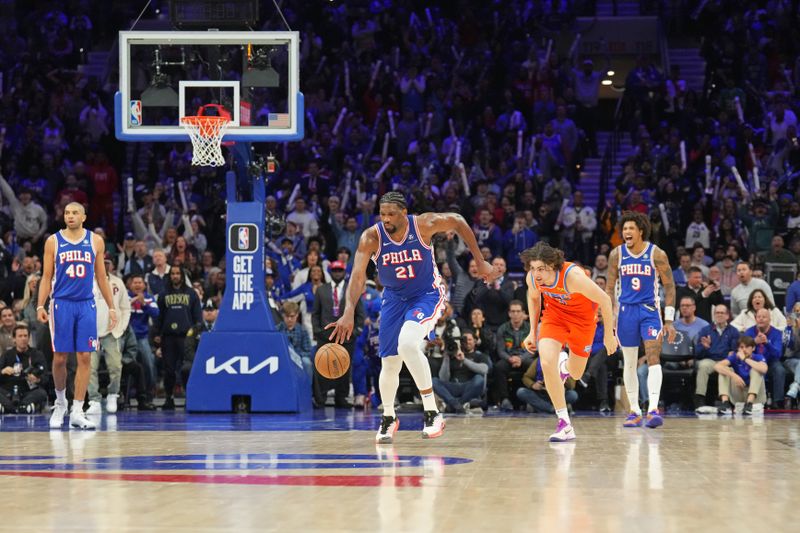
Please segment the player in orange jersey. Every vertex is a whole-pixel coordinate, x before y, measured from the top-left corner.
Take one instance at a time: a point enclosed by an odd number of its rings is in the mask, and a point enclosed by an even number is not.
[[[609,354],[616,353],[617,342],[614,332],[614,320],[611,298],[585,274],[583,268],[564,260],[564,252],[540,241],[533,247],[521,252],[520,257],[527,271],[528,305],[530,311],[531,331],[523,343],[528,351],[533,352],[538,348],[546,388],[559,420],[556,431],[550,437],[551,442],[563,442],[576,439],[567,410],[563,384],[569,376],[580,380],[586,367],[594,336],[596,309],[599,304],[605,329],[604,344]],[[559,354],[565,345],[569,346],[569,354]],[[541,314],[541,328],[536,336]],[[544,309],[542,313],[542,295],[544,299]]]

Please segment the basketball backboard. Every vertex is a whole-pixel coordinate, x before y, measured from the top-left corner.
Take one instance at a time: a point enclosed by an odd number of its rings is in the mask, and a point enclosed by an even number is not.
[[[221,104],[230,115],[231,122],[224,139],[230,141],[271,142],[303,139],[304,98],[299,90],[299,36],[297,32],[215,31],[124,31],[119,33],[120,75],[119,91],[115,99],[116,138],[126,141],[189,141],[189,136],[180,124],[181,117],[196,115],[201,105]]]

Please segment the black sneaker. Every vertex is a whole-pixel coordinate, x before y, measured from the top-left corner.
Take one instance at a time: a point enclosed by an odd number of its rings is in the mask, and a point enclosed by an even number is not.
[[[424,412],[424,425],[422,433],[422,438],[427,439],[437,438],[443,434],[446,425],[444,417],[439,412],[430,410]]]
[[[742,414],[745,415],[752,415],[753,407],[753,406],[752,402],[746,402],[743,409]]]
[[[161,408],[161,409],[165,411],[168,410],[172,411],[175,410],[175,405],[174,401],[172,397],[167,397],[164,403]]]
[[[394,435],[399,427],[399,419],[396,417],[386,416],[382,416],[380,428],[376,436],[376,443],[381,444],[392,444]]]
[[[607,400],[602,400],[600,403],[599,408],[599,412],[604,413],[610,413],[611,409]]]
[[[734,406],[729,400],[725,400],[727,401],[722,402],[718,409],[718,414],[723,415],[732,415],[734,411]]]

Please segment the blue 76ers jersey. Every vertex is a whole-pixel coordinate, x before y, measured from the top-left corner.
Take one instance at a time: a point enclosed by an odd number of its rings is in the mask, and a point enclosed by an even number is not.
[[[95,253],[92,243],[92,233],[85,229],[84,237],[76,243],[67,240],[60,231],[56,233],[56,241],[53,290],[53,298],[57,300],[71,300],[78,301],[94,299],[93,292]]]
[[[654,263],[653,255],[656,248],[653,243],[646,243],[646,247],[638,256],[632,255],[625,244],[619,246],[619,278],[621,286],[619,297],[620,304],[649,304],[658,309],[659,305],[659,290],[658,273]]]
[[[441,278],[434,261],[432,247],[422,242],[416,222],[416,216],[409,215],[406,233],[399,242],[392,240],[380,221],[375,226],[379,235],[379,248],[373,259],[376,263],[379,280],[386,290],[384,296],[395,296],[404,300],[422,294],[441,289]]]

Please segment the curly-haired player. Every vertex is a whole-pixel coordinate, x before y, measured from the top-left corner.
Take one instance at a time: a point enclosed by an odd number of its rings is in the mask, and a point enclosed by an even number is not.
[[[608,295],[587,276],[584,269],[573,263],[565,262],[563,252],[540,241],[533,247],[521,252],[520,257],[528,273],[526,277],[531,323],[531,332],[524,342],[525,348],[532,352],[538,347],[546,388],[555,409],[558,420],[557,431],[550,436],[550,442],[561,442],[575,440],[575,433],[568,414],[563,384],[569,376],[579,379],[583,375],[590,353],[596,326],[596,309],[599,304],[605,329],[604,344],[609,354],[613,354],[618,346],[614,335],[612,302]],[[569,354],[559,355],[565,345],[569,348]],[[541,329],[537,333],[541,314]],[[544,297],[544,309],[542,312],[542,297]]]
[[[647,427],[654,428],[663,425],[663,420],[657,411],[662,379],[660,356],[662,335],[666,334],[668,341],[673,342],[676,332],[672,325],[675,313],[675,286],[672,273],[666,253],[648,241],[650,230],[649,219],[641,213],[626,211],[620,220],[623,243],[610,252],[606,292],[613,298],[618,278],[620,282],[617,335],[623,353],[624,365],[623,378],[631,410],[623,425],[627,427],[639,427],[644,423]],[[637,360],[640,341],[643,341],[648,365],[648,384],[649,404],[647,416],[644,422],[638,400]],[[664,288],[665,302],[664,323],[661,319],[659,288],[659,277]]]

